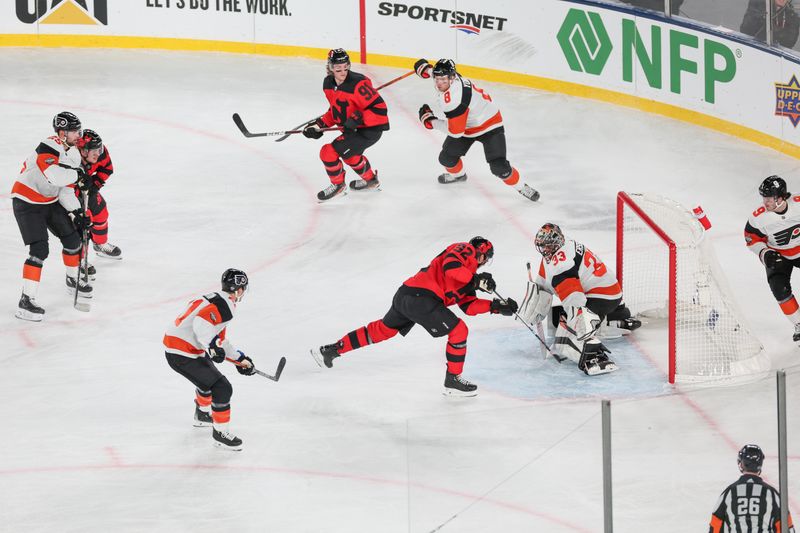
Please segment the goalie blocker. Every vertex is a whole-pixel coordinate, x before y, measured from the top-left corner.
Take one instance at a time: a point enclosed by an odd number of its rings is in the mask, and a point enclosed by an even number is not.
[[[543,255],[535,281],[529,281],[526,294],[521,307],[520,317],[532,324],[541,323],[550,315],[555,333],[555,341],[552,349],[555,354],[573,360],[586,375],[597,375],[611,372],[617,369],[616,364],[607,357],[611,353],[600,341],[601,324],[606,329],[613,329],[617,333],[634,330],[641,325],[631,314],[622,302],[622,293],[615,276],[596,255],[583,245],[572,240],[566,240],[558,225],[547,223],[539,230],[535,238],[535,247]],[[557,295],[564,306],[552,306],[553,294]]]

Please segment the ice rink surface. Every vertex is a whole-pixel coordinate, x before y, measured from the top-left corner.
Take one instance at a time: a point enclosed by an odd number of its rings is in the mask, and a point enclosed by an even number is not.
[[[323,372],[307,352],[385,314],[396,288],[449,244],[483,234],[496,245],[491,267],[500,293],[521,300],[526,282],[525,262],[538,260],[531,238],[540,225],[551,220],[613,265],[616,191],[657,192],[691,207],[701,203],[714,226],[709,234],[743,311],[777,368],[789,368],[790,509],[800,516],[799,458],[800,352],[791,342],[792,329],[773,300],[758,260],[745,248],[741,232],[748,214],[760,204],[756,186],[769,174],[782,174],[792,191],[800,190],[800,162],[767,149],[690,125],[612,105],[495,83],[477,82],[499,105],[505,117],[510,160],[543,198],[533,205],[490,174],[478,145],[465,158],[468,182],[445,187],[436,182],[441,134],[423,129],[416,118],[419,105],[433,102],[433,84],[411,77],[381,91],[389,107],[391,130],[366,154],[380,175],[382,191],[349,194],[320,206],[314,195],[329,183],[317,154],[323,143],[296,136],[282,143],[242,137],[229,117],[238,111],[252,131],[284,130],[324,112],[323,61],[201,53],[130,51],[5,49],[0,57],[0,83],[2,198],[0,206],[0,340],[0,374],[5,430],[0,449],[0,531],[327,532],[595,532],[603,530],[600,399],[612,399],[615,531],[704,532],[719,492],[737,478],[736,453],[744,443],[757,442],[766,451],[764,478],[778,484],[774,376],[746,385],[691,390],[666,385],[663,331],[642,329],[631,338],[608,343],[621,370],[608,376],[586,378],[573,364],[543,360],[531,334],[516,321],[496,315],[465,318],[470,332],[465,376],[480,385],[478,398],[443,398],[444,339],[432,339],[422,330],[347,355]],[[14,319],[26,250],[19,235],[8,194],[23,160],[49,134],[53,114],[68,109],[104,138],[116,170],[104,192],[110,214],[110,241],[123,248],[123,261],[93,260],[98,272],[90,314],[76,312],[66,291],[58,241],[52,237],[38,300],[48,313],[42,324]],[[192,428],[193,386],[166,366],[161,341],[166,326],[192,297],[217,289],[219,276],[229,266],[250,274],[250,290],[229,330],[229,336],[268,373],[283,354],[289,360],[280,383],[238,375],[231,365],[220,367],[233,384],[232,428],[245,442],[241,454],[212,448],[209,429]],[[403,70],[353,65],[380,85]]]

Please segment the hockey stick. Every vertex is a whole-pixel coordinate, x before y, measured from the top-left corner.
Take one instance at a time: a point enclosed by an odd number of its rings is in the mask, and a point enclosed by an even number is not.
[[[536,328],[538,335],[543,340],[545,337],[543,329],[541,322],[537,322]],[[526,263],[529,281],[533,282],[533,280],[530,262]],[[540,344],[540,350],[544,360],[547,358],[548,353],[544,346]]]
[[[514,314],[539,341],[544,349],[551,355],[560,363],[567,358],[556,355],[552,350],[546,343],[543,339],[516,311]],[[496,292],[496,289],[491,292],[503,302],[507,302],[507,300]]]
[[[254,137],[277,136],[288,136],[294,134],[303,133],[303,129],[297,129],[281,131],[267,132],[253,133],[248,130],[244,124],[240,116],[236,113],[231,116],[234,122],[245,137],[250,138]],[[320,132],[333,131],[341,131],[343,127],[332,127],[328,128],[321,128]]]
[[[276,382],[279,380],[282,373],[286,364],[286,358],[282,356],[278,364],[274,375],[271,375],[254,368],[254,373],[262,376]],[[231,358],[226,357],[225,359],[238,367],[244,367],[244,365],[236,360]]]
[[[240,116],[235,113],[233,119],[240,131],[247,137],[283,135],[281,137],[275,140],[275,142],[280,142],[286,139],[291,135],[295,133],[302,132],[301,128],[310,123],[317,120],[320,116],[315,117],[309,120],[303,122],[293,128],[284,132],[277,132],[268,134],[254,134],[248,131],[244,125]],[[415,73],[415,71],[409,71],[379,86],[374,90],[378,91],[395,83]],[[324,129],[321,131],[331,131],[336,128],[332,128],[330,129]]]
[[[85,277],[83,282],[88,283],[88,253],[89,227],[84,227],[81,237],[81,255],[75,280],[75,289],[73,305],[76,310],[83,312],[89,312],[92,306],[87,302],[78,302],[79,289],[80,287],[81,267],[83,267]],[[84,215],[87,216],[86,211],[86,207],[88,204],[88,195],[87,191],[81,191],[80,201],[81,207],[84,211]]]

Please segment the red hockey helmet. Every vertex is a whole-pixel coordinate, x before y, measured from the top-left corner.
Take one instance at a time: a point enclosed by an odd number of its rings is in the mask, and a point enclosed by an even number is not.
[[[492,243],[487,239],[480,236],[477,236],[470,239],[469,243],[475,248],[476,252],[485,256],[487,261],[493,257],[494,253],[494,249]]]

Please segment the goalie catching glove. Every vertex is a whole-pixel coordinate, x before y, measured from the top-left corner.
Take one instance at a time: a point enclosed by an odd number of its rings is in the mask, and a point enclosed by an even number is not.
[[[552,294],[542,289],[537,283],[529,281],[526,290],[526,294],[523,300],[520,313],[521,317],[530,324],[538,324],[547,318],[550,313],[552,302]]]

